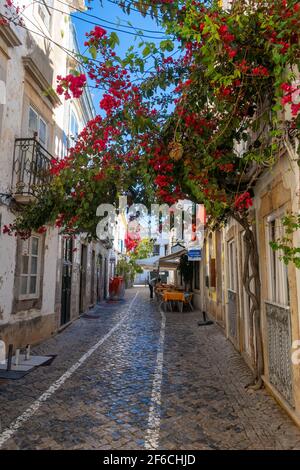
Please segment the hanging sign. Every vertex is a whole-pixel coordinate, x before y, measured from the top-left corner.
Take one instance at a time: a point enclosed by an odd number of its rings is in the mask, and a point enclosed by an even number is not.
[[[188,261],[201,261],[202,259],[202,249],[200,248],[192,248],[188,250]]]

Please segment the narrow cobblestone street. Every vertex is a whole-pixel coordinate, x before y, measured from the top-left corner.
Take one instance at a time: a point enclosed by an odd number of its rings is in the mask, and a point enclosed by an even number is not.
[[[216,325],[198,328],[199,313],[166,313],[166,326],[156,303],[149,300],[148,288],[136,288],[127,291],[126,301],[117,303],[103,303],[59,334],[34,349],[35,353],[58,355],[50,366],[38,368],[19,381],[0,381],[1,412],[1,427],[0,440],[3,449],[123,449],[300,449],[300,431],[265,391],[251,392],[245,390],[245,386],[251,379],[251,373],[240,356]],[[45,391],[50,392],[38,400]],[[67,372],[67,376],[59,380]]]

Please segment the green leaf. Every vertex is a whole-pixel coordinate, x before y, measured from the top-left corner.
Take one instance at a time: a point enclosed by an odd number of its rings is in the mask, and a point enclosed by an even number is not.
[[[95,46],[90,46],[89,49],[89,51],[93,59],[96,59],[97,57],[97,50]]]
[[[120,41],[118,35],[117,36],[116,32],[112,32],[110,35],[109,41],[109,45],[114,49],[116,45],[119,45],[120,43]]]
[[[160,42],[160,47],[162,51],[166,51],[167,50],[169,52],[173,51],[174,47],[174,45],[173,41],[169,40],[164,40]]]
[[[149,45],[145,45],[147,46],[143,49],[142,53],[143,57],[144,57],[148,56],[151,52],[151,47]]]

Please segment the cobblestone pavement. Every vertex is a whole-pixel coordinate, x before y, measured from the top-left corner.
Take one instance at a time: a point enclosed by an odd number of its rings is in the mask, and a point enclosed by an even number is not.
[[[148,290],[143,288],[127,290],[126,302],[100,304],[89,317],[83,317],[59,334],[35,348],[34,353],[58,355],[50,366],[39,367],[19,381],[0,381],[0,406],[2,449],[143,449],[148,446],[147,439],[149,432],[155,432],[158,438],[157,449],[300,449],[300,431],[264,390],[251,393],[244,388],[251,379],[251,373],[240,356],[216,325],[198,327],[199,312],[167,313],[163,350],[162,385],[158,384],[158,353],[161,336],[162,319],[156,303],[148,299]],[[102,338],[103,342],[78,367],[71,369],[71,375],[44,399],[34,413],[26,418],[25,411],[34,408],[37,399]],[[152,430],[150,410],[154,404],[160,417],[155,423],[156,428]],[[128,314],[125,320],[108,335],[111,329]],[[11,429],[10,439],[4,439],[6,429]],[[137,291],[137,297],[129,309]]]

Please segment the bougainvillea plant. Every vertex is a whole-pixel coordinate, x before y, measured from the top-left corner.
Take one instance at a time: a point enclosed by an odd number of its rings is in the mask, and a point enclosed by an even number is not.
[[[142,267],[136,262],[139,260],[148,258],[152,254],[153,250],[153,241],[149,239],[139,239],[138,242],[135,238],[135,242],[134,246],[132,245],[126,246],[127,251],[126,255],[121,256],[118,262],[116,269],[117,274],[124,277],[126,282],[127,281],[133,282],[134,278],[138,273],[142,273],[143,271]]]
[[[85,60],[85,73],[72,71],[65,77],[58,77],[57,92],[67,99],[80,97],[89,77],[97,87],[105,88],[100,104],[104,116],[98,116],[88,124],[69,153],[63,160],[53,161],[54,189],[60,184],[67,195],[67,201],[80,199],[77,213],[76,204],[71,204],[70,218],[59,204],[59,224],[64,216],[64,225],[83,227],[86,223],[81,206],[92,198],[95,188],[109,185],[108,179],[117,190],[126,190],[132,173],[139,174],[146,186],[157,187],[156,196],[171,204],[181,197],[186,196],[205,204],[212,217],[219,218],[228,213],[242,213],[251,208],[251,185],[261,170],[275,161],[284,131],[284,122],[289,111],[291,126],[300,127],[299,85],[295,80],[295,68],[299,60],[299,2],[294,0],[260,1],[249,1],[249,5],[236,0],[230,10],[222,10],[218,1],[206,6],[207,2],[160,2],[154,7],[146,8],[143,2],[136,2],[142,13],[160,14],[162,25],[177,42],[162,41],[159,47],[153,44],[144,45],[140,54],[129,51],[125,58],[118,57],[114,51],[118,39],[97,25],[88,35],[86,43],[92,58]],[[145,60],[149,55],[155,56],[154,71],[137,86],[132,78],[141,66],[141,55]],[[175,46],[180,55],[175,60],[170,53]],[[22,225],[22,217],[17,221]]]
[[[87,36],[86,45],[91,57],[81,58],[84,70],[59,78],[57,92],[67,98],[80,96],[88,79],[104,90],[100,103],[102,114],[90,121],[66,157],[52,162],[53,181],[48,189],[17,218],[15,224],[4,230],[28,235],[32,229],[41,230],[50,221],[71,234],[84,229],[94,237],[97,220],[95,216],[97,204],[115,199],[120,192],[126,192],[130,188],[143,188],[143,193],[169,203],[184,197],[205,205],[213,226],[232,216],[244,227],[246,244],[244,283],[252,301],[252,312],[256,333],[257,375],[259,378],[263,369],[260,333],[260,293],[258,251],[251,223],[252,193],[254,184],[260,174],[275,164],[284,144],[287,121],[290,128],[300,129],[300,86],[298,81],[300,52],[299,48],[300,2],[295,0],[236,0],[225,10],[219,1],[175,1],[145,2],[141,1],[131,2],[144,15],[150,13],[169,36],[159,44],[142,41],[139,49],[130,48],[125,57],[119,57],[114,50],[119,40],[113,32],[110,36],[102,27],[95,27]],[[146,74],[145,63],[151,61],[151,72]],[[253,275],[245,275],[250,261]],[[254,290],[249,289],[253,278],[255,286]],[[141,80],[135,81],[138,74]]]

